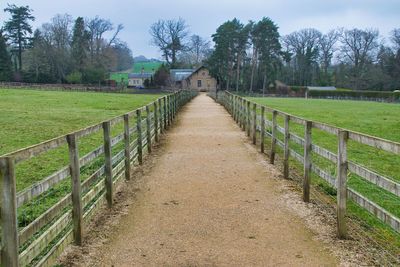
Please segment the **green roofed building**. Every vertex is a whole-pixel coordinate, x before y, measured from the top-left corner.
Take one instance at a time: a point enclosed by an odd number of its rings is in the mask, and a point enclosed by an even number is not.
[[[133,66],[133,70],[132,73],[154,73],[159,69],[162,64],[162,62],[156,61],[151,61],[147,62],[135,62]]]
[[[134,76],[131,75],[138,74],[136,75],[143,74],[150,75],[150,77],[160,68],[163,63],[163,62],[155,60],[149,60],[142,56],[136,58],[132,68],[132,69],[122,72],[118,72],[110,73],[110,75],[109,79],[114,81],[118,84],[124,83],[125,85],[132,86],[137,86],[137,84],[131,84],[130,78],[132,78],[128,75]],[[138,61],[136,61],[137,58]]]
[[[117,84],[125,83],[126,85],[128,82],[128,75],[130,74],[126,73],[111,73],[110,76],[110,80],[112,80],[116,81]]]

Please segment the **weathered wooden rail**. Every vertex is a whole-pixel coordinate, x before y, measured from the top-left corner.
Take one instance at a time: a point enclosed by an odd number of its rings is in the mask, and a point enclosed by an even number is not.
[[[283,170],[285,179],[289,177],[289,157],[293,158],[303,165],[303,200],[306,202],[310,201],[310,191],[311,171],[322,178],[337,190],[337,231],[339,238],[347,238],[346,218],[347,200],[350,199],[396,231],[400,233],[400,219],[352,188],[347,187],[347,178],[349,174],[353,173],[380,188],[400,198],[400,184],[393,179],[385,176],[349,160],[347,154],[347,143],[349,139],[359,143],[373,147],[377,149],[392,153],[397,157],[400,153],[400,143],[395,142],[317,122],[311,121],[252,102],[244,98],[226,91],[217,94],[217,100],[222,103],[234,119],[252,140],[255,145],[259,136],[261,153],[265,153],[265,137],[269,136],[271,140],[271,148],[269,152],[270,162],[274,164],[277,145],[283,149]],[[312,143],[312,129],[317,129],[337,137],[338,143],[336,154],[324,148]],[[337,165],[336,177],[332,175],[312,161],[312,152]],[[289,121],[304,127],[304,138],[291,132],[289,128]],[[304,150],[303,156],[290,147],[289,141],[302,146]],[[278,125],[277,120],[278,116],[283,117],[284,127]],[[266,118],[267,113],[271,113],[272,121]],[[282,141],[278,137],[278,132],[283,135]]]
[[[109,208],[112,208],[114,191],[118,183],[131,178],[131,169],[134,163],[142,164],[144,154],[151,153],[153,141],[158,142],[160,136],[173,121],[179,109],[197,94],[190,91],[181,91],[162,97],[143,107],[99,124],[23,149],[16,151],[0,157],[1,215],[1,266],[49,266],[53,264],[57,257],[69,243],[74,242],[77,246],[82,244],[84,226],[93,213],[97,209],[106,201]],[[16,181],[15,168],[17,164],[66,144],[68,146],[69,164],[51,175],[20,192],[16,192]],[[54,205],[22,229],[18,228],[17,214],[18,208],[32,201],[68,178],[71,180],[71,190]],[[79,138],[103,131],[103,144],[81,158],[79,154]],[[97,160],[101,166],[91,173],[87,179],[81,179],[81,168]],[[123,132],[111,138],[111,130],[114,125],[124,122]],[[118,143],[122,149],[116,152],[112,150],[118,148]]]

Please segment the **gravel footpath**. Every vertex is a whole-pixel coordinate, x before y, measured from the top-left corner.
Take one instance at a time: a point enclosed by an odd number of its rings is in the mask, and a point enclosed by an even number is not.
[[[178,116],[175,126],[167,133],[161,145],[146,164],[138,170],[133,178],[117,197],[117,209],[101,215],[90,228],[89,242],[82,248],[70,248],[61,261],[62,265],[81,266],[293,266],[339,266],[339,260],[316,235],[298,214],[282,199],[282,181],[276,178],[281,175],[274,166],[267,164],[263,158],[249,143],[246,137],[223,108],[205,95],[200,95],[185,106]]]

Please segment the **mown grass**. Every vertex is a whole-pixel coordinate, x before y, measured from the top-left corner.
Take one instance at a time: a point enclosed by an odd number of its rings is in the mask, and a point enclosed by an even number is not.
[[[0,155],[4,154],[57,137],[106,120],[145,105],[156,99],[161,95],[146,95],[70,92],[0,89]],[[16,168],[17,191],[21,191],[67,165],[69,161],[67,145],[60,147],[18,164]],[[70,181],[69,178],[35,199],[30,203],[18,209],[20,226],[25,226],[33,220],[45,210],[53,205],[70,190]],[[102,131],[84,137],[79,140],[79,153],[81,157],[96,148],[102,145],[103,139]],[[101,156],[98,160],[87,166],[81,168],[81,179],[84,180],[101,165]],[[123,132],[123,123],[121,122],[112,127],[112,137]],[[113,155],[122,148],[122,143],[113,148]],[[135,121],[133,117],[132,126]]]
[[[359,101],[350,101],[280,98],[248,98],[253,101],[309,120],[321,122],[342,128],[367,134],[398,142],[400,142],[400,105],[393,104]],[[398,182],[400,181],[400,156],[382,151],[350,140],[348,146],[348,159]],[[384,190],[354,174],[350,174],[348,178],[348,186],[360,193],[398,217],[400,217],[400,199],[395,195]],[[394,240],[396,246],[400,246],[400,236],[378,220],[351,202],[349,206],[350,213],[364,220],[370,226],[374,227],[381,239]],[[313,129],[312,137],[313,143],[336,153],[337,149],[337,137],[317,129]],[[336,177],[336,166],[331,162],[313,153],[312,158],[313,163],[326,170],[332,175]],[[333,197],[337,194],[328,184],[314,174],[311,182]],[[304,136],[304,127],[290,121],[290,131],[302,137]],[[290,147],[303,155],[303,148],[290,141]],[[283,127],[283,119],[278,116],[278,124]],[[292,166],[296,164],[300,172],[302,167],[292,160]],[[278,134],[278,139],[283,140],[283,134]],[[271,114],[266,115],[271,120]]]

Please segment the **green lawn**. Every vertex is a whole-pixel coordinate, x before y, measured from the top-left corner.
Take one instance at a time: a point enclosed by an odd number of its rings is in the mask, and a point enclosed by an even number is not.
[[[98,93],[66,92],[23,90],[14,90],[0,89],[0,141],[0,155],[68,133],[105,120],[132,110],[138,107],[143,106],[159,97],[159,95],[146,95]]]
[[[360,132],[365,133],[394,141],[400,142],[400,105],[394,104],[360,101],[343,101],[331,100],[309,99],[285,98],[252,98],[252,100],[261,104],[305,118]]]
[[[363,133],[394,141],[400,142],[400,105],[394,104],[360,101],[319,100],[315,99],[277,98],[248,98],[251,100],[269,107],[310,120],[316,121]],[[400,156],[382,151],[350,140],[348,147],[348,159],[386,176],[400,183]],[[396,196],[383,190],[352,173],[348,179],[348,185],[395,215],[400,218],[400,199]],[[314,143],[336,153],[337,149],[337,137],[313,128],[312,139]],[[389,229],[354,205],[350,205],[350,209],[356,214],[380,227],[380,235],[387,236]],[[313,163],[328,171],[332,175],[336,176],[336,165],[313,153],[312,157]],[[322,188],[329,194],[335,195],[336,191],[331,189],[322,180],[313,175],[313,183]],[[290,131],[302,137],[304,136],[304,127],[290,121]],[[303,154],[303,148],[290,141],[290,146],[299,153]],[[278,116],[278,124],[283,127],[283,119]],[[400,245],[400,238],[397,238],[397,244]],[[292,165],[298,165],[292,159]],[[283,140],[280,133],[278,139]],[[269,113],[267,118],[272,119]],[[298,166],[301,174],[301,166]]]
[[[69,92],[0,89],[0,155],[14,151],[98,123],[143,106],[157,99],[161,95],[146,95],[99,93]],[[68,165],[69,161],[67,144],[52,150],[18,164],[16,168],[17,191],[20,191],[43,179],[51,174]],[[40,215],[44,211],[54,204],[70,190],[70,180],[67,179],[55,187],[18,209],[20,226],[25,226]],[[79,140],[79,153],[81,157],[103,144],[102,130],[98,132],[84,137]],[[103,163],[103,158],[101,157],[89,165],[81,168],[81,179],[84,180]],[[123,132],[123,122],[112,126],[112,137]],[[122,142],[113,149],[113,153],[122,148]],[[132,125],[136,122],[133,118]]]

